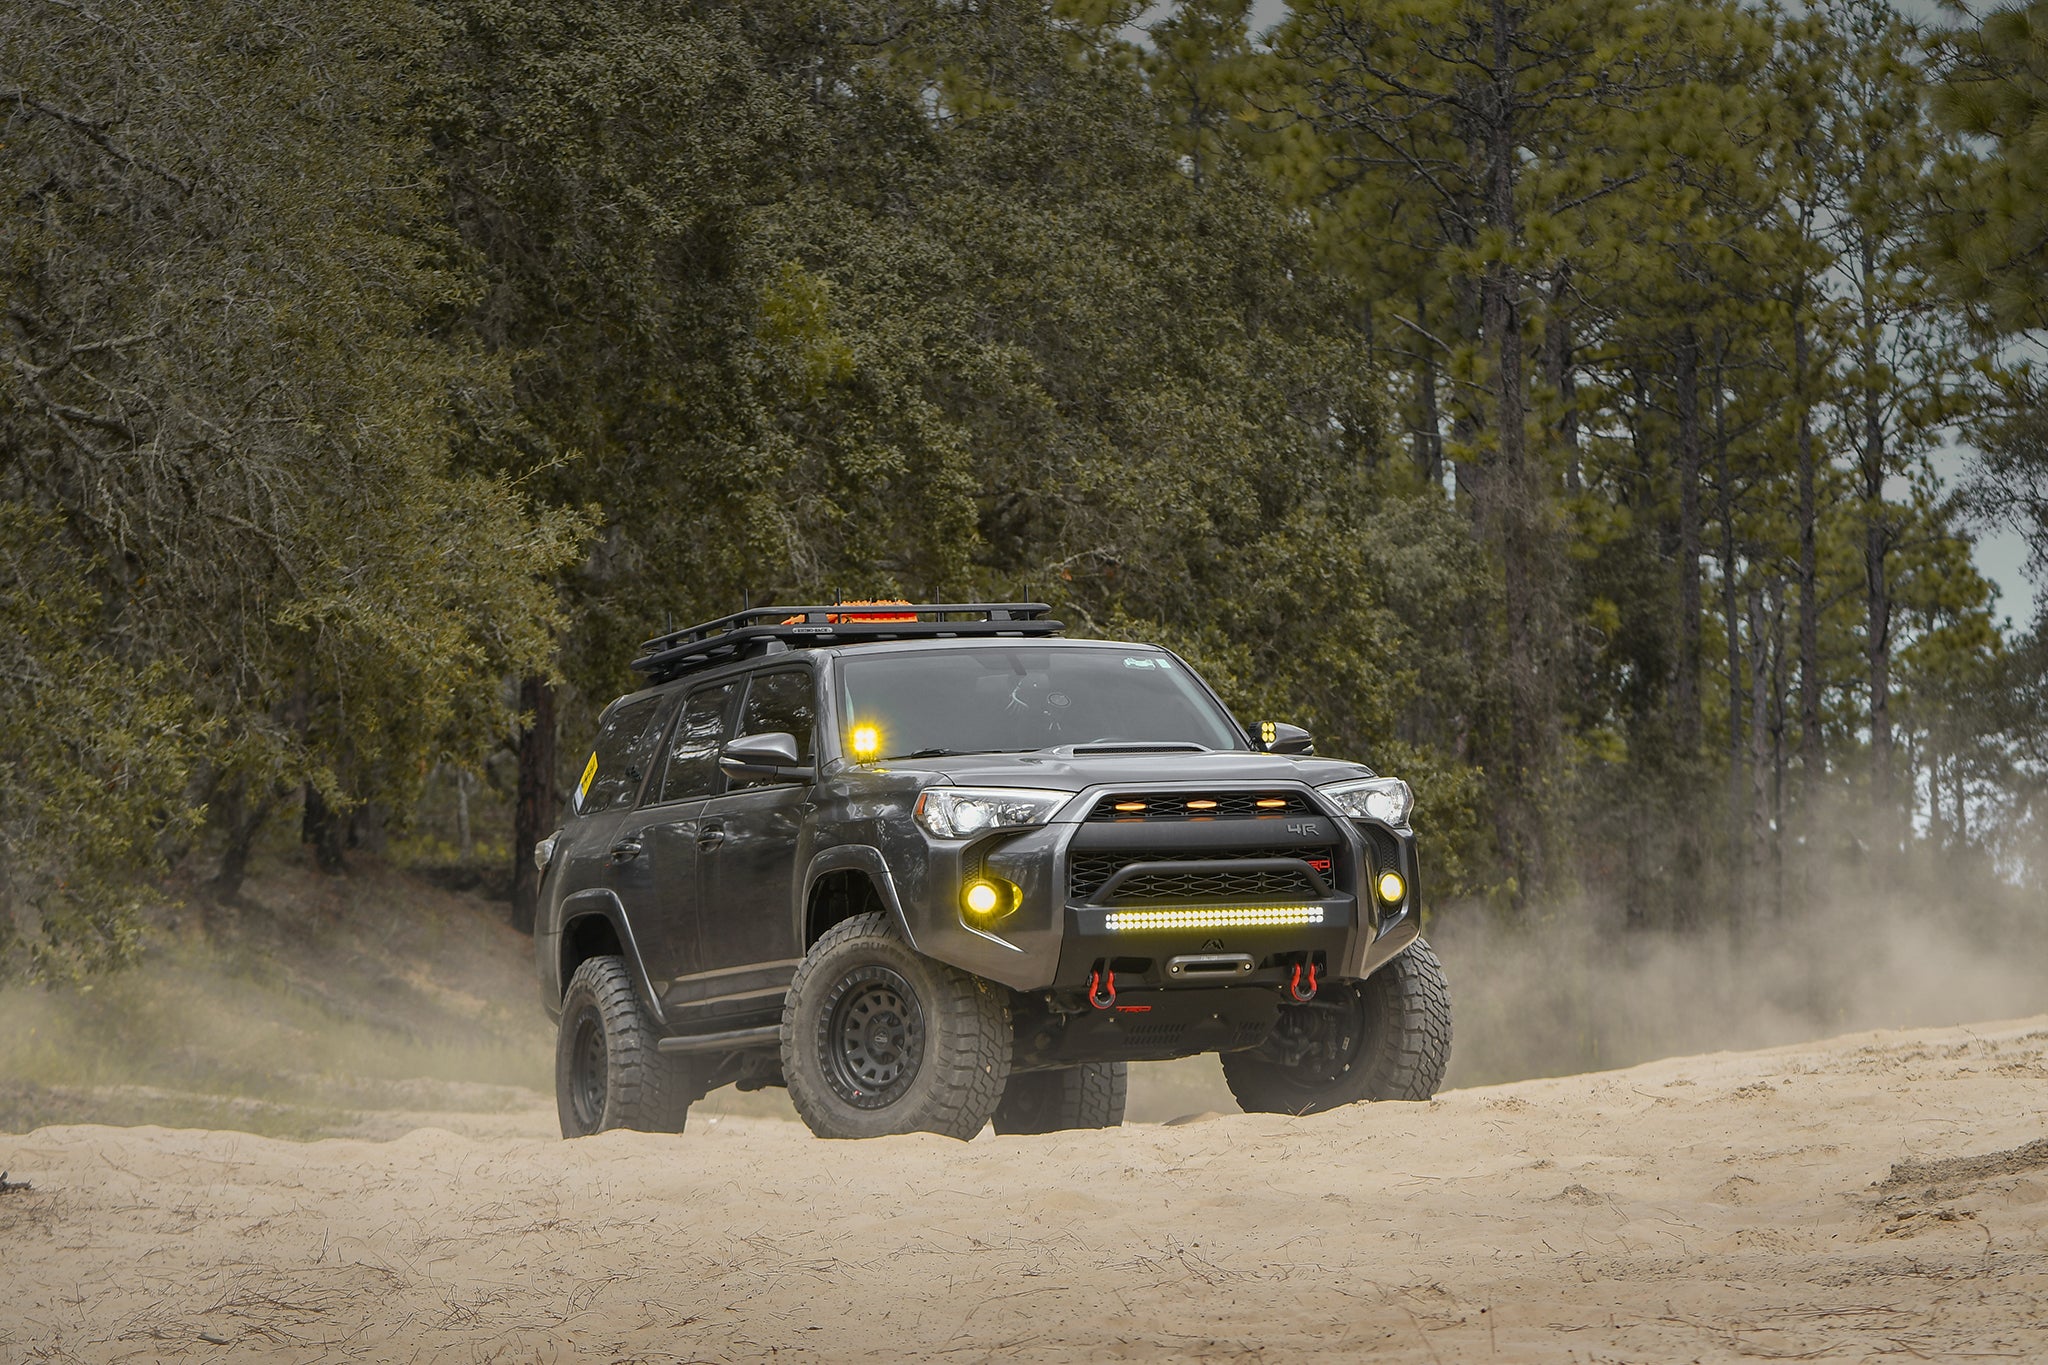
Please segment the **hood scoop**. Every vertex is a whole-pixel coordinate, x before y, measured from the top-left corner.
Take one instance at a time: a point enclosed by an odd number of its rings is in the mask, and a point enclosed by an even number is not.
[[[1150,753],[1207,753],[1213,751],[1205,746],[1191,742],[1109,741],[1100,743],[1076,745],[1067,751],[1076,756],[1111,754]]]

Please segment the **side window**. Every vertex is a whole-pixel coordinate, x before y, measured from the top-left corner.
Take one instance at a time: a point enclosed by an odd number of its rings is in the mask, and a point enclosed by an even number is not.
[[[691,694],[672,730],[664,774],[657,800],[668,802],[716,794],[723,786],[723,776],[717,765],[719,751],[726,739],[726,712],[733,685],[727,684]]]
[[[800,763],[812,762],[816,709],[813,679],[809,670],[787,670],[756,675],[749,683],[739,730],[741,736],[772,732],[786,732],[795,737]]]
[[[662,697],[650,696],[615,708],[604,723],[570,801],[577,815],[586,815],[632,799],[640,786],[660,737],[660,728],[653,723]]]

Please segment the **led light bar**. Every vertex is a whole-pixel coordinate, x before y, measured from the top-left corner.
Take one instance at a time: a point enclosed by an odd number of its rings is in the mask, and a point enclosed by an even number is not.
[[[1317,905],[1274,905],[1251,907],[1194,907],[1112,911],[1105,916],[1104,929],[1110,932],[1139,932],[1150,930],[1304,926],[1324,923],[1324,908]]]

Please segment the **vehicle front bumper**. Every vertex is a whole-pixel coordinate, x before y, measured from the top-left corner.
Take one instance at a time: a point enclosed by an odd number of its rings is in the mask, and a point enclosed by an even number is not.
[[[1419,933],[1419,878],[1412,833],[1345,819],[1304,788],[1321,814],[1308,832],[1288,833],[1284,819],[1149,822],[1137,829],[1080,820],[1104,789],[1085,792],[1052,825],[963,843],[927,839],[922,858],[890,859],[898,878],[893,890],[910,937],[919,952],[1024,992],[1085,991],[1103,970],[1117,971],[1118,988],[1193,989],[1223,984],[1287,986],[1298,969],[1313,964],[1319,980],[1363,978],[1405,949]],[[1313,846],[1337,850],[1320,895],[1281,902],[1251,899],[1221,903],[1106,905],[1071,895],[1069,868],[1076,851],[1136,849],[1140,844],[1190,857],[1228,849],[1238,856],[1254,844],[1280,857]],[[961,887],[976,876],[1000,877],[1017,885],[1021,894],[1017,910],[986,929],[969,924],[960,907]],[[1168,970],[1175,958],[1250,956],[1251,970],[1227,978],[1177,976]],[[1379,874],[1391,867],[1403,876],[1407,892],[1398,904],[1384,905],[1371,891]],[[1257,923],[1259,915],[1228,916],[1216,912],[1284,908],[1308,923]]]

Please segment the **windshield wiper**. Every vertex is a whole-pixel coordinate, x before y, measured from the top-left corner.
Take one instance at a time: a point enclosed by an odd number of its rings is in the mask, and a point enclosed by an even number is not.
[[[988,749],[973,751],[966,751],[941,747],[935,747],[918,750],[905,755],[894,756],[903,759],[918,759],[938,757],[965,756],[985,754],[1000,754],[1036,752],[1028,749]]]

